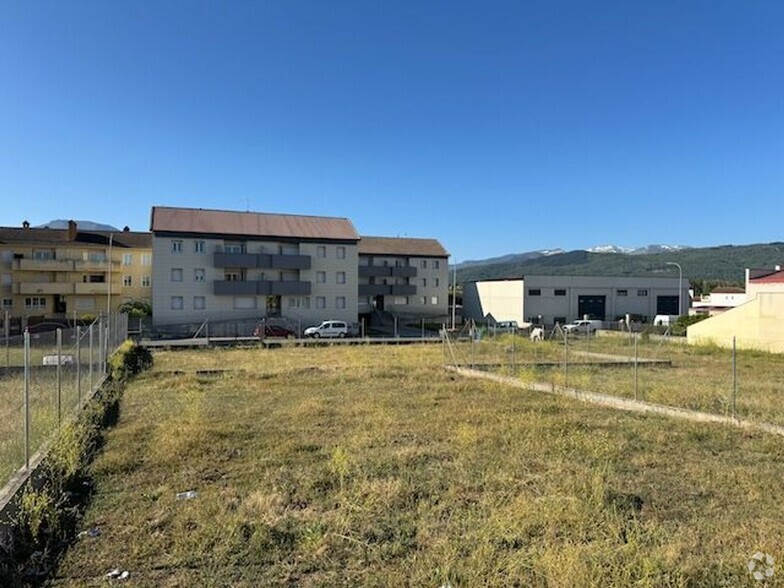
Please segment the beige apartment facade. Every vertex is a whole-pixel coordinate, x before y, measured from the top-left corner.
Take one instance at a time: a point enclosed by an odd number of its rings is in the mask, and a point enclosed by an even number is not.
[[[395,315],[424,317],[448,315],[449,254],[437,240],[433,239],[362,236],[359,243],[358,294],[358,311],[361,316],[375,310],[390,312]]]
[[[122,303],[135,300],[152,301],[152,258],[151,235],[145,232],[119,231],[83,231],[71,220],[67,229],[34,228],[25,223],[20,227],[0,227],[0,311],[7,312],[12,319],[21,319],[23,323],[51,319],[70,320],[97,315],[108,310],[115,311]]]
[[[329,320],[357,321],[358,234],[349,219],[340,218],[165,207],[153,207],[151,219],[153,250],[153,320],[155,325],[260,318],[285,318],[303,327]]]

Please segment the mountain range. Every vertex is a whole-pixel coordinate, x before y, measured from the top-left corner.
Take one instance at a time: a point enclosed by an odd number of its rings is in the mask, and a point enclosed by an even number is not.
[[[772,268],[776,265],[784,265],[784,242],[736,246],[726,245],[702,248],[670,245],[651,245],[640,248],[626,248],[610,245],[595,247],[588,250],[564,251],[560,249],[541,250],[465,262],[457,266],[457,279],[460,283],[489,279],[516,278],[526,275],[585,275],[608,276],[645,276],[678,275],[678,268],[671,264],[676,263],[681,266],[684,279],[689,279],[692,283],[703,281],[731,284],[742,284],[745,279],[745,268]]]
[[[110,225],[98,223],[92,221],[82,220],[76,220],[77,228],[82,230],[91,231],[102,231],[119,232],[119,229]],[[68,227],[69,220],[65,219],[56,219],[35,227],[36,228],[67,229]]]

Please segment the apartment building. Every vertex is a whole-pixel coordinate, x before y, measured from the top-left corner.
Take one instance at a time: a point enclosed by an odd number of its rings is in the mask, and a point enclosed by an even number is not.
[[[449,276],[448,253],[438,241],[433,239],[362,236],[359,245],[359,270],[358,274],[359,314],[367,314],[375,310],[386,311],[401,315],[422,316],[443,316],[448,314],[448,282]]]
[[[119,231],[83,231],[71,220],[67,229],[32,228],[26,221],[21,227],[0,227],[0,285],[1,311],[8,311],[10,316],[23,321],[53,319],[71,319],[117,309],[121,303],[132,300],[144,300],[151,302],[152,251],[150,234],[145,232]]]
[[[151,217],[153,260],[153,321],[157,326],[206,320],[222,320],[267,317],[286,317],[303,325],[314,324],[326,319],[357,321],[358,234],[350,220],[342,218],[166,207],[153,207]]]

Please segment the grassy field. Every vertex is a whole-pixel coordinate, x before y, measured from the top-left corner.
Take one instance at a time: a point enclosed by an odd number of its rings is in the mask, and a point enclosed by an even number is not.
[[[604,354],[633,361],[634,345],[630,339],[621,337],[605,337],[570,340],[567,351],[562,341],[531,342],[519,337],[512,343],[511,337],[507,336],[471,344],[464,342],[456,344],[447,356],[450,363],[453,358],[463,364],[496,364],[491,369],[533,380],[557,383],[590,391],[632,398],[635,390],[632,364],[616,367],[597,366],[595,361],[612,359],[600,357]],[[732,398],[733,380],[731,351],[713,346],[692,346],[644,339],[638,342],[637,357],[672,361],[672,367],[640,367],[638,372],[637,397],[642,400],[729,416],[732,412]],[[737,355],[736,370],[738,389],[736,400],[736,413],[740,418],[784,425],[784,404],[781,400],[784,386],[784,356],[742,349]],[[537,367],[535,363],[556,362],[556,367]],[[562,367],[566,357],[569,363],[568,371]]]
[[[110,569],[128,570],[133,586],[398,586],[668,587],[758,586],[745,566],[757,549],[782,559],[784,517],[779,496],[784,466],[784,442],[779,438],[722,427],[625,414],[492,383],[464,380],[443,370],[440,345],[397,347],[336,347],[158,353],[155,368],[126,389],[119,426],[109,432],[105,450],[93,466],[97,490],[82,527],[101,529],[98,537],[81,539],[67,552],[52,583],[56,586],[102,586]],[[778,572],[764,586],[784,586],[784,572]],[[194,499],[177,500],[176,493],[195,489]]]
[[[24,442],[24,376],[21,368],[14,368],[11,372],[0,371],[0,487],[25,463]],[[40,359],[31,369],[29,386],[30,414],[30,448],[31,456],[54,433],[58,426],[58,392],[55,366],[42,367]],[[60,418],[64,421],[73,413],[79,403],[79,396],[75,365],[65,365],[61,370],[60,403]],[[89,365],[89,354],[84,352],[80,375],[81,381],[81,395],[86,396],[90,388]],[[101,376],[98,365],[94,365],[92,384],[97,385]],[[97,354],[93,359],[97,361]]]

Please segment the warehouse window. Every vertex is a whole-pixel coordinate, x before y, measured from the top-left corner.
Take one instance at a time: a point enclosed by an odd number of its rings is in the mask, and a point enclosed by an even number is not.
[[[564,289],[555,289],[554,291],[554,295],[557,296],[566,296],[566,290]]]
[[[531,296],[541,296],[541,289],[533,289],[533,288],[528,290],[528,295]]]

